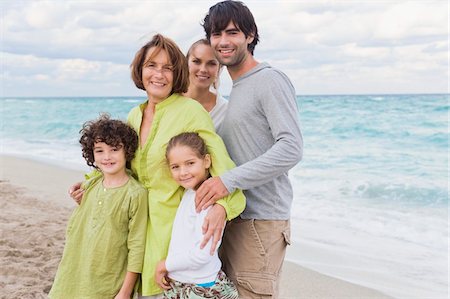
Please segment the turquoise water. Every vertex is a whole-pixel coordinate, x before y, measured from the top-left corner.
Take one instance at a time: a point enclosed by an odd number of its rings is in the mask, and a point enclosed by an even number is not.
[[[449,95],[369,95],[363,96],[301,96],[297,98],[300,110],[299,115],[305,144],[303,161],[290,172],[295,194],[292,212],[293,242],[327,250],[330,258],[326,262],[301,254],[294,258],[297,262],[329,274],[379,289],[398,298],[447,298],[448,292],[448,147]],[[109,112],[113,117],[124,119],[131,108],[141,102],[143,98],[116,97],[111,98],[0,98],[1,131],[1,153],[29,157],[71,168],[86,169],[78,145],[78,132],[83,122],[96,118],[100,112]],[[354,257],[342,263],[339,256]],[[356,273],[371,270],[369,277]]]
[[[448,120],[449,104],[447,95],[411,95],[399,96],[351,96],[309,97],[301,98],[301,111],[300,115],[305,139],[305,156],[303,168],[313,171],[323,172],[332,171],[327,179],[328,183],[336,179],[341,183],[343,178],[352,178],[352,182],[341,186],[341,192],[353,193],[363,200],[371,200],[378,203],[382,201],[398,201],[404,204],[421,205],[448,205],[448,199]]]

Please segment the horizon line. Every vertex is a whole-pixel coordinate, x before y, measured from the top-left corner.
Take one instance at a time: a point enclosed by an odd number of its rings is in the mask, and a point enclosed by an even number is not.
[[[365,94],[354,93],[344,94],[346,93],[326,94],[296,94],[296,96],[381,96],[404,95],[450,95],[450,93],[433,92],[431,93],[363,93]],[[107,98],[105,97],[114,98],[134,97],[141,98],[145,98],[145,96],[131,95],[122,95],[116,96],[118,95],[110,96],[107,95],[103,96],[94,96],[88,95],[74,96],[76,95],[70,96],[44,96],[46,95],[40,96],[15,96],[12,95],[8,96],[0,96],[1,99],[10,98],[90,98]],[[231,95],[221,95],[225,97],[229,97]]]

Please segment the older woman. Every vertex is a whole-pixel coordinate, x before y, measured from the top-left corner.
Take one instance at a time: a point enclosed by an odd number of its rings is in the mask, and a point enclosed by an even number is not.
[[[132,109],[128,116],[128,122],[137,131],[139,138],[139,146],[132,164],[132,169],[137,178],[148,189],[149,209],[149,220],[147,226],[146,244],[141,286],[142,298],[157,298],[162,292],[154,280],[155,268],[157,262],[165,258],[168,250],[173,221],[184,190],[171,177],[169,169],[165,162],[165,148],[170,138],[182,132],[197,132],[205,141],[212,159],[211,176],[217,176],[235,166],[229,157],[223,142],[219,136],[215,133],[212,121],[206,110],[196,101],[181,95],[188,90],[189,76],[187,60],[178,47],[173,41],[157,33],[151,41],[144,45],[136,54],[131,66],[132,79],[137,87],[145,91],[147,95],[147,101]],[[229,220],[238,216],[243,210],[245,206],[245,198],[242,191],[238,190],[220,201],[210,210],[204,225],[207,229],[205,240],[212,237],[217,245],[223,227],[225,218]],[[72,193],[72,197],[78,196]]]
[[[137,175],[138,179],[149,191],[149,219],[144,264],[142,275],[142,296],[154,295],[162,292],[154,281],[154,274],[156,263],[165,257],[167,253],[172,225],[176,211],[182,196],[183,190],[171,177],[169,170],[165,162],[165,148],[170,138],[184,131],[197,132],[206,142],[213,161],[211,172],[212,177],[218,175],[234,166],[220,137],[216,134],[210,117],[199,103],[179,94],[187,91],[189,74],[186,59],[175,43],[158,34],[138,51],[131,65],[132,77],[137,87],[146,91],[148,100],[144,103],[132,109],[128,117],[128,122],[138,132],[140,145],[132,162],[132,170]],[[237,216],[244,210],[245,200],[242,193],[238,191],[230,197],[225,199],[213,208],[211,220],[218,220],[221,224],[225,218],[225,212],[229,220]]]

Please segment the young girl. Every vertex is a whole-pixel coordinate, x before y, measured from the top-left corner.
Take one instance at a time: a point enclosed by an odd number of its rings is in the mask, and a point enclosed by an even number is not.
[[[195,208],[195,191],[199,185],[209,177],[209,168],[212,164],[204,140],[196,133],[182,133],[170,139],[166,149],[166,157],[172,176],[176,182],[186,189],[183,197],[176,213],[167,258],[157,264],[155,276],[156,282],[165,290],[163,298],[227,298],[231,299],[238,298],[238,294],[234,285],[221,270],[221,262],[216,251],[211,257],[210,252],[212,240],[201,250],[200,245],[203,239],[202,226],[208,210],[204,210],[197,214]]]
[[[85,123],[82,128],[80,141],[83,155],[88,165],[95,167],[103,174],[87,182],[84,187],[86,190],[81,204],[74,210],[67,227],[65,248],[49,297],[66,299],[75,298],[103,299],[110,298],[130,298],[133,294],[138,275],[142,270],[148,214],[147,191],[133,178],[128,174],[126,169],[133,158],[138,145],[138,137],[133,129],[121,121],[109,119],[108,115],[102,115],[98,120]]]

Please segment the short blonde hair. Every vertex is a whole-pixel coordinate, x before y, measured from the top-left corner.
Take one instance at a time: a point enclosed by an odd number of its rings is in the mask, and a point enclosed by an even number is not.
[[[130,66],[131,70],[131,77],[137,88],[144,90],[146,90],[142,81],[142,71],[146,56],[149,49],[155,47],[156,49],[152,56],[158,54],[161,50],[166,52],[169,58],[170,63],[173,67],[173,84],[171,94],[176,93],[183,93],[187,92],[189,84],[189,73],[187,59],[174,41],[159,34],[153,36],[152,40],[145,44],[136,54]]]

